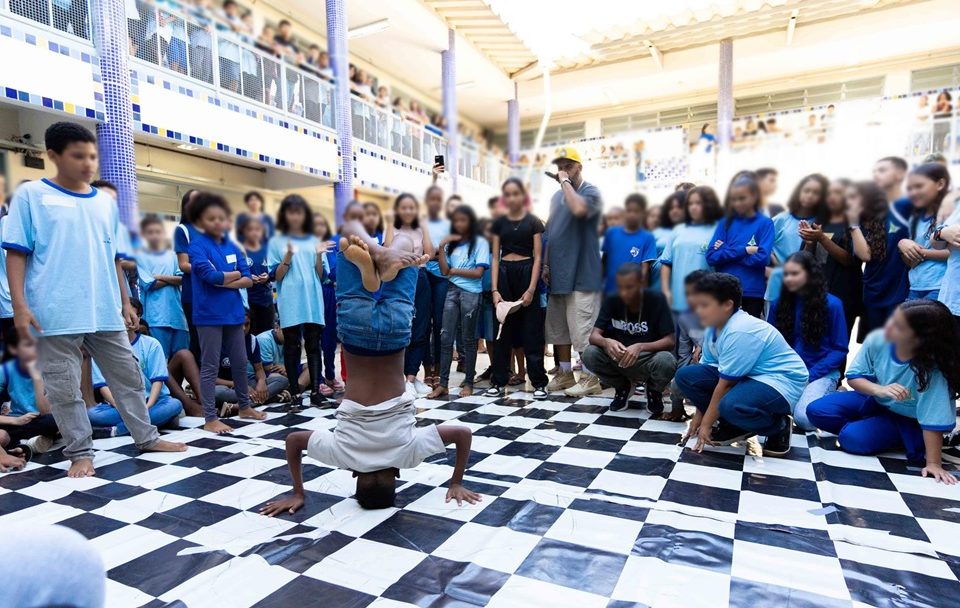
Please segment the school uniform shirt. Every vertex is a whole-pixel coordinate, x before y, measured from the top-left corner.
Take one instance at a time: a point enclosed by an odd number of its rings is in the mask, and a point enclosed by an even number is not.
[[[909,220],[912,213],[912,205],[907,197],[898,200],[892,205],[885,221],[886,231],[886,246],[884,259],[873,258],[864,264],[863,277],[863,299],[865,307],[886,307],[896,305],[904,301],[908,295],[909,285],[907,268],[899,254],[898,245],[899,241],[909,237]]]
[[[946,272],[947,261],[925,260],[908,270],[909,290],[924,291],[940,289]],[[936,214],[926,217],[916,217],[911,220],[910,238],[923,248],[930,249],[933,232],[935,228]]]
[[[934,370],[930,375],[928,386],[924,392],[919,392],[916,375],[911,368],[909,361],[901,361],[896,356],[894,345],[885,340],[882,329],[878,329],[869,334],[846,373],[848,380],[863,378],[883,386],[896,383],[902,385],[910,392],[906,400],[899,401],[886,397],[874,397],[877,402],[895,413],[917,420],[922,429],[933,431],[948,431],[953,429],[956,423],[956,412],[947,382],[939,370]]]
[[[430,219],[426,220],[428,232],[435,251],[439,248],[440,241],[450,234],[450,221],[444,218],[440,218],[433,220]],[[426,267],[427,271],[437,277],[444,278],[440,269],[438,260],[434,259],[427,262]]]
[[[267,330],[257,335],[256,338],[260,355],[261,361],[264,366],[275,365],[283,366],[283,347],[275,341],[273,330]]]
[[[702,351],[701,364],[717,368],[721,378],[733,381],[749,378],[770,386],[782,396],[792,408],[797,403],[808,381],[808,371],[802,359],[791,347],[776,328],[742,310],[738,310],[732,315],[719,333],[714,327],[706,327]]]
[[[436,425],[432,424],[417,428],[413,401],[417,397],[409,392],[398,397],[373,406],[362,406],[350,400],[344,400],[338,407],[336,413],[337,423],[333,430],[317,430],[312,433],[308,442],[307,451],[309,456],[323,463],[358,472],[370,472],[393,467],[404,469],[416,467],[425,459],[434,454],[446,452]]]
[[[673,319],[665,297],[659,290],[645,289],[642,296],[641,310],[636,313],[629,311],[622,299],[616,295],[606,297],[594,326],[602,331],[604,337],[615,340],[626,346],[641,343],[654,342],[674,333],[675,329]]]
[[[706,253],[712,244],[711,239],[716,229],[716,224],[685,224],[675,228],[673,238],[668,242],[659,259],[660,263],[671,267],[671,282],[670,289],[672,297],[672,309],[677,312],[682,312],[688,309],[685,292],[684,279],[691,273],[698,270],[708,270],[710,267],[706,259]]]
[[[490,264],[490,252],[489,243],[483,237],[477,236],[472,253],[470,249],[470,241],[453,243],[454,248],[447,256],[448,265],[452,269],[472,270],[478,267],[488,268]],[[479,293],[483,292],[482,277],[474,279],[452,275],[448,278],[452,284],[466,291],[473,293]]]
[[[799,218],[788,211],[784,211],[773,218],[774,232],[774,242],[772,252],[776,257],[777,265],[768,280],[766,292],[764,296],[765,300],[772,302],[779,299],[782,286],[782,266],[790,255],[799,251],[803,248],[803,241],[799,234],[800,222],[805,220],[812,225],[815,220],[815,217]]]
[[[174,231],[174,250],[175,254],[190,254],[190,242],[195,239],[202,233],[191,224],[179,224]],[[192,281],[188,276],[182,281],[181,288],[181,303],[188,304],[192,302]]]
[[[246,262],[246,257],[239,246],[226,237],[218,242],[206,234],[198,233],[190,245],[191,278],[193,293],[193,323],[198,326],[243,325],[245,313],[242,296],[237,289],[223,287],[224,273],[232,271],[239,271],[242,277],[251,277],[249,267]]]
[[[140,289],[142,293],[143,317],[150,327],[168,328],[186,331],[187,326],[180,299],[180,288],[166,284],[158,286],[155,277],[159,275],[182,276],[175,253],[171,250],[156,252],[142,249],[136,257]]]
[[[0,391],[6,391],[10,399],[10,405],[11,409],[8,415],[12,417],[16,417],[31,413],[40,413],[37,406],[33,381],[28,372],[22,368],[19,359],[12,359],[0,365]]]
[[[652,267],[658,256],[658,248],[654,237],[648,230],[640,229],[634,232],[629,232],[622,226],[616,226],[608,229],[605,234],[601,249],[605,262],[605,273],[604,292],[609,295],[616,292],[616,275],[620,268],[626,263],[651,263],[651,281],[653,272]]]
[[[766,288],[765,268],[769,262],[774,242],[774,226],[771,219],[759,213],[750,218],[734,216],[728,228],[726,219],[719,221],[705,256],[707,261],[717,271],[731,274],[740,280],[744,296],[758,298],[764,296]],[[747,246],[757,246],[759,251],[749,256],[745,250]],[[713,245],[718,240],[724,242],[719,249],[714,249]]]
[[[318,239],[314,236],[292,237],[281,234],[271,239],[268,245],[267,264],[272,274],[276,273],[286,254],[288,243],[293,246],[293,255],[283,281],[276,281],[277,301],[280,327],[285,328],[307,323],[325,325],[323,296],[321,279],[316,270]],[[329,272],[329,266],[324,255],[321,263],[325,272]]]
[[[171,395],[166,384],[168,377],[167,361],[159,342],[150,336],[138,334],[131,345],[135,358],[139,365],[143,379],[145,397],[149,398],[152,382],[163,382],[158,396],[163,397]],[[91,365],[93,385],[95,389],[108,386],[95,360],[93,360]]]
[[[249,303],[257,306],[266,307],[273,305],[273,292],[272,283],[268,283],[256,284],[246,290]],[[247,262],[250,267],[251,275],[254,276],[270,272],[266,263],[268,246],[262,246],[256,251],[247,250]]]
[[[27,254],[25,285],[26,300],[46,336],[81,334],[102,331],[123,331],[125,327],[121,314],[121,293],[115,269],[115,261],[130,253],[119,249],[126,227],[120,222],[116,203],[110,196],[93,188],[86,194],[71,192],[45,178],[21,185],[14,194],[10,212],[3,223],[2,247]]]
[[[13,312],[12,303],[6,269],[6,249],[0,246],[0,318],[13,318]],[[0,236],[2,234],[5,217],[0,218]]]
[[[656,249],[657,259],[651,267],[651,274],[650,287],[656,289],[660,289],[660,257],[675,236],[675,228],[666,228],[658,227],[652,231],[656,244]]]
[[[810,383],[839,371],[847,358],[849,338],[846,327],[846,320],[842,301],[831,294],[827,294],[827,318],[824,323],[824,332],[818,345],[809,345],[802,337],[802,327],[803,301],[799,298],[799,304],[796,308],[794,323],[794,337],[792,346],[807,367]],[[767,321],[774,326],[780,301],[776,300],[771,306]]]
[[[960,316],[960,250],[956,249],[951,249],[947,262],[945,273],[945,279],[942,284],[939,296],[939,301],[946,305],[954,316]],[[957,224],[960,220],[960,207],[946,220],[945,225],[949,226]]]

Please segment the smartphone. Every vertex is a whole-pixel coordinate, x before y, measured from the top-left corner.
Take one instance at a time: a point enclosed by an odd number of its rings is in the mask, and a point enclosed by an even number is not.
[[[442,167],[446,166],[445,165],[445,160],[443,155],[435,155],[434,164],[435,166],[438,165]]]

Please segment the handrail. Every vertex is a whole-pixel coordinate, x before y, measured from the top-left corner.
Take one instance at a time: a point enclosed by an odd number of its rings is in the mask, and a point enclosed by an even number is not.
[[[32,0],[28,2],[13,0],[0,0],[0,14],[6,14],[12,19],[21,20],[35,26],[53,29],[59,34],[74,38],[89,44],[93,42],[92,25],[90,19],[90,0],[71,1],[68,8],[51,0]]]

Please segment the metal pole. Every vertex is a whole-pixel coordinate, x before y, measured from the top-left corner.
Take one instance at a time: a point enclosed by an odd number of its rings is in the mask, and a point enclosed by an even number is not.
[[[515,82],[515,87],[514,98],[507,101],[507,145],[508,161],[512,169],[519,161],[520,135],[520,127],[519,104],[517,92],[517,86]]]
[[[335,81],[334,92],[334,110],[341,165],[340,179],[334,184],[335,216],[338,225],[342,224],[343,214],[353,196],[353,179],[354,175],[352,143],[352,129],[349,76],[348,68],[346,0],[326,0],[328,51]]]
[[[717,108],[717,132],[718,146],[721,151],[729,151],[732,137],[732,126],[734,110],[733,87],[733,40],[728,38],[720,41],[719,52],[719,70]]]
[[[448,146],[447,150],[446,167],[451,179],[452,193],[458,192],[459,165],[459,143],[458,122],[456,98],[456,71],[455,48],[455,33],[454,29],[448,29],[448,49],[441,53],[442,63],[442,91],[443,113],[446,121]]]

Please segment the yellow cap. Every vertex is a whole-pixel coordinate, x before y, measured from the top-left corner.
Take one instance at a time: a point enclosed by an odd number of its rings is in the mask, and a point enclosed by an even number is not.
[[[552,162],[554,164],[564,159],[573,161],[582,164],[581,157],[575,148],[571,146],[565,146],[558,149],[556,156]]]

